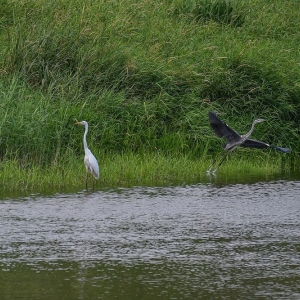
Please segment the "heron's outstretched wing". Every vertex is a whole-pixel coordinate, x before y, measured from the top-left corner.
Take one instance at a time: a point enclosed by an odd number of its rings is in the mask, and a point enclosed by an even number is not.
[[[282,152],[287,153],[291,152],[291,149],[287,148],[278,147],[276,146],[270,145],[270,147],[277,150]]]
[[[251,139],[247,139],[240,145],[241,147],[254,148],[262,149],[264,148],[268,148],[271,146],[268,144],[257,140]]]
[[[269,148],[269,147],[282,152],[287,153],[292,151],[288,148],[284,148],[271,145],[268,144],[263,142],[252,139],[246,139],[245,142],[240,145],[241,147],[256,148],[261,149],[265,148]]]
[[[227,141],[232,142],[238,142],[241,140],[241,136],[234,130],[228,126],[225,122],[221,121],[217,116],[217,114],[213,112],[209,112],[209,118],[210,124],[213,130],[217,136],[221,138],[223,137],[227,139]]]

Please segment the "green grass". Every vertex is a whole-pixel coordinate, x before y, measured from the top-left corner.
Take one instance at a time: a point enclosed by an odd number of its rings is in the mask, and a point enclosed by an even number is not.
[[[80,184],[77,178],[72,179],[74,168],[82,158],[82,128],[74,127],[74,119],[86,120],[90,123],[89,145],[99,156],[106,158],[102,175],[109,184],[126,181],[139,183],[141,177],[161,179],[182,176],[171,167],[186,164],[183,176],[194,177],[199,158],[206,166],[219,151],[222,144],[209,127],[207,113],[212,110],[222,112],[222,118],[240,133],[248,132],[254,118],[264,118],[268,121],[256,127],[252,137],[280,146],[292,148],[289,165],[299,156],[300,75],[299,66],[300,18],[298,1],[200,0],[120,1],[103,1],[69,0],[49,1],[37,0],[17,1],[1,0],[0,20],[0,167],[11,169],[26,187],[51,184],[60,186],[64,175],[69,185],[74,186]],[[259,164],[251,165],[259,169],[266,165],[271,169],[277,169],[278,153],[265,151]],[[108,157],[121,157],[126,152],[125,158],[130,157],[132,166],[121,172]],[[152,170],[158,152],[165,160],[161,172]],[[246,161],[255,161],[256,151],[241,157],[241,166],[245,160],[245,168],[251,168]],[[1,176],[5,188],[14,187],[14,182],[7,180],[9,172],[4,172]],[[229,165],[221,170],[230,172]],[[70,163],[64,162],[67,157]]]
[[[154,185],[172,185],[188,183],[209,182],[211,177],[206,172],[211,162],[203,157],[198,159],[187,156],[180,157],[151,152],[152,153],[136,154],[129,153],[125,154],[102,155],[97,153],[100,166],[100,179],[95,182],[95,189],[101,189],[119,187]],[[70,153],[63,158],[58,164],[45,166],[30,163],[30,166],[16,158],[2,161],[0,171],[0,183],[2,192],[13,192],[30,191],[34,192],[57,191],[76,191],[85,189],[85,178],[86,174],[83,162],[83,157],[77,158]],[[242,150],[228,157],[218,172],[218,176],[224,178],[229,176],[240,180],[245,179],[250,176],[256,176],[267,175],[284,172],[288,172],[293,168],[289,159],[278,154],[273,156],[268,153],[261,153],[256,150],[257,155],[254,160],[250,152]],[[88,185],[91,190],[93,180],[90,175],[88,178]]]

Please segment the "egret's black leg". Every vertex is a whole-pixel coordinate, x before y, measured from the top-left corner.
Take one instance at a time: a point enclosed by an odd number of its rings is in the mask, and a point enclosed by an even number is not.
[[[86,191],[88,188],[88,171],[86,174]]]

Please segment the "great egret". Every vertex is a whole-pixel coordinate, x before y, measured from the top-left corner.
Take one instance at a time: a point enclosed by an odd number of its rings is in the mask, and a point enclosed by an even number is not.
[[[266,121],[263,119],[257,119],[253,121],[252,126],[249,132],[244,135],[240,135],[234,130],[225,123],[218,118],[217,114],[213,112],[209,112],[209,118],[210,124],[213,130],[217,136],[221,138],[226,138],[227,142],[223,147],[223,149],[229,151],[220,154],[212,163],[210,167],[207,172],[210,172],[220,155],[224,155],[215,169],[214,172],[218,169],[224,160],[228,152],[230,152],[237,148],[238,146],[252,148],[260,148],[258,149],[267,148],[272,148],[282,152],[287,153],[291,151],[291,150],[287,148],[283,148],[275,146],[259,141],[252,139],[247,139],[252,133],[256,124]]]
[[[83,142],[85,154],[84,158],[84,162],[86,169],[87,173],[86,174],[86,188],[87,190],[88,173],[91,173],[95,179],[99,179],[99,168],[98,163],[95,157],[90,150],[87,145],[86,137],[88,132],[88,124],[86,121],[82,121],[80,122],[76,122],[76,124],[85,126],[85,131],[83,137]],[[94,181],[93,183],[93,188],[94,186]]]

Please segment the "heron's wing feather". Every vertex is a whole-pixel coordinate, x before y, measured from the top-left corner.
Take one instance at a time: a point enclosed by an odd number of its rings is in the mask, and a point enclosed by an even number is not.
[[[256,148],[261,149],[265,148],[269,148],[269,147],[273,149],[277,150],[284,153],[288,153],[292,151],[288,148],[284,148],[271,145],[268,144],[263,142],[251,139],[246,139],[244,143],[240,145],[241,147]]]
[[[278,147],[276,146],[270,145],[270,147],[277,150],[282,152],[287,153],[291,152],[291,149],[287,148]]]
[[[217,116],[217,114],[213,112],[209,112],[209,118],[210,124],[213,130],[218,137],[223,138],[223,137],[227,139],[229,141],[236,142],[240,141],[241,137],[237,132],[230,127],[224,122],[220,120]]]
[[[257,148],[261,149],[270,147],[270,145],[266,143],[256,140],[252,139],[247,139],[239,146],[243,147],[252,148]]]

